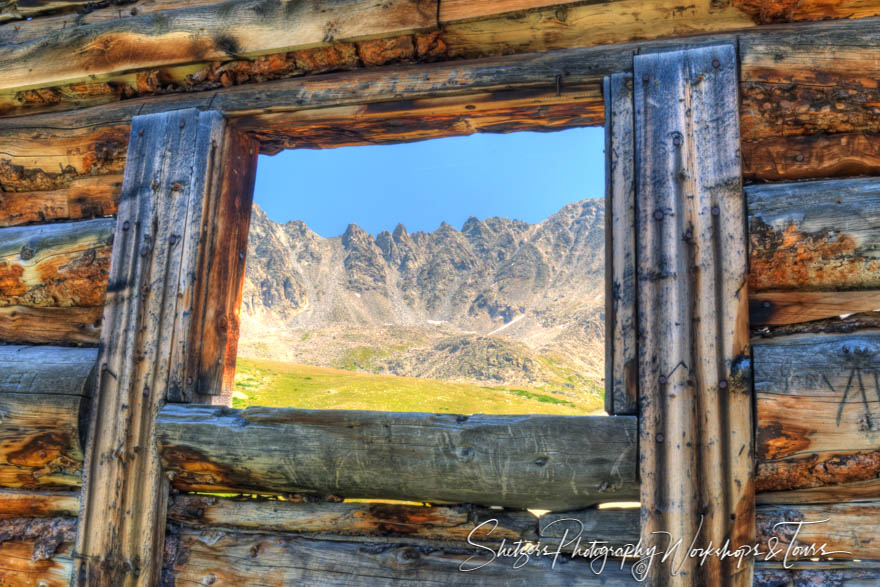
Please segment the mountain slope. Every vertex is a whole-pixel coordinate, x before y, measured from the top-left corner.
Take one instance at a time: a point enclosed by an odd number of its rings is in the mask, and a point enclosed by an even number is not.
[[[240,355],[357,370],[458,381],[542,385],[562,393],[593,393],[603,376],[604,210],[600,200],[586,200],[570,204],[535,226],[506,218],[468,219],[460,231],[445,223],[432,233],[408,233],[402,225],[374,237],[352,223],[341,237],[323,239],[298,220],[282,225],[272,222],[258,206],[253,210],[242,312]]]

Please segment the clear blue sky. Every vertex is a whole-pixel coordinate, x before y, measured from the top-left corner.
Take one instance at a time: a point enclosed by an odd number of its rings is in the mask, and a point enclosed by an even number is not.
[[[598,127],[544,133],[480,134],[385,146],[348,147],[324,150],[288,150],[271,157],[260,156],[256,181],[255,200],[275,222],[302,220],[314,231],[324,237],[338,236],[353,222],[374,235],[384,229],[391,230],[401,221],[409,232],[435,230],[444,220],[459,230],[468,217],[502,216],[537,223],[572,201],[602,197],[604,193],[604,128]]]

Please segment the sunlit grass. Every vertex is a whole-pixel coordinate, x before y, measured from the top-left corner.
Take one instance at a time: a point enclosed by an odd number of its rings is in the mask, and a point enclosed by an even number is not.
[[[539,414],[584,415],[601,410],[603,403],[601,393],[587,394],[583,400],[547,388],[535,389],[522,386],[484,386],[472,384],[447,382],[420,378],[370,374],[356,371],[238,357],[233,407],[242,408],[249,406],[288,407],[307,409],[346,409],[467,414],[479,413],[494,414]]]

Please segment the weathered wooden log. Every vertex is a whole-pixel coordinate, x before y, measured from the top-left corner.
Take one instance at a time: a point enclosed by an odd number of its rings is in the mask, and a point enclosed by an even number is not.
[[[880,493],[880,477],[876,478],[839,484],[782,491],[776,491],[764,492],[756,494],[756,504],[828,504],[850,502],[875,501]]]
[[[636,329],[637,317],[636,313],[635,220],[635,194],[633,116],[633,75],[621,73],[605,78],[606,130],[606,221],[605,229],[606,278],[606,341],[605,409],[608,414],[625,415],[636,414],[638,409],[638,374]]]
[[[845,561],[809,562],[800,562],[794,561],[786,564],[769,562],[760,562],[755,565],[755,587],[782,587],[791,585],[806,586],[823,586],[827,585],[852,586],[872,585],[880,581],[880,563],[871,561],[849,562]]]
[[[0,228],[0,306],[55,307],[86,306],[103,306],[115,221],[111,217],[78,222],[4,228]]]
[[[88,398],[96,364],[96,351],[92,349],[41,347],[0,346],[0,485],[4,487],[23,488],[79,487],[84,443],[83,419],[88,406]]]
[[[516,557],[498,557],[494,561],[488,549],[453,549],[409,544],[402,539],[397,543],[370,543],[319,540],[280,534],[248,534],[214,531],[210,540],[205,540],[198,530],[185,529],[168,536],[169,564],[162,579],[172,584],[207,583],[219,586],[256,584],[274,586],[298,584],[349,585],[355,584],[392,585],[402,582],[430,584],[530,586],[581,585],[631,585],[635,583],[630,570],[610,561],[600,575],[591,570],[589,561],[579,558],[570,560],[565,556],[554,567],[552,556],[533,557],[519,568],[512,568]]]
[[[757,491],[777,491],[834,485],[847,482],[872,480],[880,476],[880,337],[876,331],[851,335],[797,335],[753,342],[754,374],[757,409]]]
[[[253,0],[227,2],[166,11],[158,15],[141,15],[86,27],[76,27],[53,32],[39,39],[0,47],[0,66],[4,71],[0,89],[46,86],[110,73],[196,62],[227,60],[329,44],[333,42],[386,37],[437,28],[437,0],[392,0],[379,4],[366,0],[343,0],[328,7],[308,2],[267,4]]]
[[[801,31],[783,35],[758,30],[753,34],[742,36],[740,40],[743,141],[749,141],[786,136],[864,132],[880,133],[880,124],[875,109],[880,97],[880,89],[876,81],[880,73],[880,66],[865,48],[876,45],[877,39],[868,28],[853,31],[845,37],[837,34],[838,28],[833,24],[821,27],[803,27]],[[875,14],[880,12],[880,4],[871,1],[866,8]]]
[[[573,509],[601,502],[632,498],[638,493],[635,478],[635,417],[475,416],[255,408],[242,411],[219,407],[167,405],[157,420],[159,449],[166,469],[172,473],[174,486],[181,490],[269,492],[314,492],[345,497],[462,503],[557,510]]]
[[[237,316],[226,314],[240,294],[256,149],[251,140],[230,129],[220,114],[189,109],[134,118],[130,151],[118,213],[99,358],[100,368],[89,423],[90,438],[83,468],[82,506],[75,561],[78,585],[151,585],[158,582],[168,487],[155,448],[155,417],[167,397],[198,398],[196,384],[222,391],[230,353],[234,359]],[[206,348],[217,352],[206,365],[200,352]]]
[[[288,532],[321,536],[401,537],[427,539],[453,543],[463,543],[471,536],[487,542],[534,540],[538,538],[538,518],[528,512],[490,509],[471,506],[423,506],[386,503],[319,503],[248,499],[230,499],[212,496],[178,494],[170,499],[168,514],[169,520],[185,525],[201,528],[222,527],[234,529],[239,532]],[[480,524],[496,519],[497,524]]]
[[[39,223],[49,221],[86,219],[112,215],[116,213],[118,197],[121,190],[122,175],[109,175],[101,177],[84,177],[70,182],[69,186],[53,191],[23,192],[4,192],[0,198],[0,227]]]
[[[751,239],[749,285],[752,291],[775,290],[835,290],[880,288],[880,256],[876,244],[880,238],[880,180],[872,179],[839,180],[751,186],[746,188]]]
[[[75,529],[75,518],[38,518],[36,519],[0,519],[0,584],[11,587],[26,586],[66,587],[70,585],[72,574],[72,563],[71,552]]]
[[[664,531],[676,538],[690,536],[703,524],[694,546],[729,543],[735,549],[752,541],[754,524],[754,474],[746,276],[747,268],[745,205],[742,189],[737,117],[736,52],[731,44],[714,47],[638,55],[634,61],[635,113],[637,265],[639,437],[642,523],[641,532],[643,547],[665,547]],[[721,584],[750,586],[752,561],[710,558],[703,564],[678,552],[664,564],[652,566],[649,583],[659,585]]]
[[[577,546],[585,549],[593,540],[602,545],[619,546],[634,545],[639,542],[640,528],[640,515],[638,507],[626,508],[591,509],[562,513],[547,513],[539,518],[539,536],[542,544],[562,543],[563,549],[569,550]],[[581,541],[577,542],[579,536]]]
[[[96,345],[99,340],[103,311],[102,307],[37,308],[17,306],[0,307],[0,341],[5,343],[44,344],[79,344]]]
[[[880,501],[864,503],[809,505],[765,505],[757,508],[757,543],[766,549],[772,545],[770,541],[774,538],[778,539],[777,556],[763,557],[768,560],[782,560],[787,553],[788,560],[804,560],[829,557],[845,560],[859,559],[864,560],[880,560]]]
[[[754,327],[758,326],[794,324],[831,318],[853,313],[870,312],[880,309],[880,291],[875,290],[867,291],[845,291],[823,292],[805,291],[759,292],[751,294],[749,298],[750,325]]]
[[[45,517],[57,517],[61,516],[74,517],[78,515],[79,507],[79,496],[77,491],[45,491],[0,489],[0,519],[6,518]]]

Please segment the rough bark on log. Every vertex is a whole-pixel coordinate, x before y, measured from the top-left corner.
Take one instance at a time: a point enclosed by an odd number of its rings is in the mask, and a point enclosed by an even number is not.
[[[777,491],[833,485],[846,482],[870,480],[880,477],[880,337],[876,331],[850,335],[798,335],[754,342],[753,349],[757,420],[757,487],[759,491]]]
[[[880,560],[880,502],[875,501],[866,503],[807,505],[765,505],[757,508],[757,543],[766,549],[774,536],[778,541],[778,555],[769,557],[770,560],[782,560],[786,553],[788,560],[804,560],[829,557],[842,560]]]
[[[370,543],[313,540],[303,537],[275,534],[259,535],[217,531],[207,541],[198,531],[184,529],[168,540],[178,548],[168,558],[163,580],[178,584],[207,582],[217,586],[255,584],[277,586],[297,584],[344,585],[360,584],[383,585],[416,584],[420,585],[541,586],[570,585],[635,585],[629,569],[610,562],[601,574],[593,574],[587,561],[580,559],[561,561],[552,567],[552,557],[534,557],[520,568],[513,568],[514,558],[501,558],[491,562],[491,553],[480,549],[463,550],[408,544],[403,539],[398,543]],[[474,568],[489,562],[481,568],[463,573],[459,568]]]
[[[605,123],[606,145],[606,263],[606,372],[605,409],[608,414],[632,415],[637,413],[638,405],[637,340],[636,332],[635,201],[633,114],[633,79],[631,74],[616,74],[605,79],[606,118]]]
[[[0,306],[55,307],[88,306],[103,306],[115,220],[110,217],[79,222],[17,227],[0,228]]]
[[[0,485],[4,487],[25,488],[79,486],[85,436],[83,425],[96,364],[96,351],[92,349],[41,347],[0,346]]]
[[[25,587],[45,585],[47,587],[69,587],[72,573],[71,542],[64,542],[54,547],[54,554],[49,558],[34,559],[34,553],[41,551],[42,544],[35,538],[23,540],[12,540],[0,543],[0,584],[12,587]]]
[[[632,498],[636,495],[634,417],[498,416],[466,416],[347,411],[252,408],[243,411],[217,407],[167,405],[158,419],[159,448],[165,468],[172,473],[174,486],[182,490],[269,492],[314,492],[345,497],[462,503],[557,510],[573,509],[601,502]]]
[[[636,194],[639,388],[639,417],[642,541],[645,547],[665,545],[657,531],[670,532],[673,537],[691,536],[702,523],[702,533],[696,544],[722,544],[728,539],[733,549],[751,542],[754,525],[753,445],[746,276],[747,264],[744,197],[742,191],[737,117],[736,54],[732,45],[641,55],[635,57]],[[750,585],[752,562],[710,557],[703,566],[679,552],[664,565],[652,566],[650,582],[661,585],[723,584]]]
[[[880,240],[880,179],[849,179],[754,186],[746,187],[750,226],[750,289],[754,291],[773,290],[826,290],[867,289],[880,287],[880,252],[875,244]]]
[[[46,491],[24,490],[0,489],[0,519],[8,518],[39,517],[76,517],[79,510],[79,493],[74,491]]]

